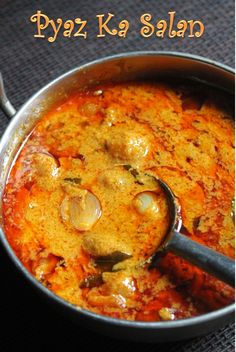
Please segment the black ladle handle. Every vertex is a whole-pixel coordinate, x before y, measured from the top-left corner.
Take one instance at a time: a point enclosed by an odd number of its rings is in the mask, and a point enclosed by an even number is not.
[[[176,231],[173,231],[172,235],[167,244],[165,248],[168,251],[170,251],[183,258],[212,275],[223,281],[229,285],[233,287],[235,286],[235,261],[213,250],[206,246],[200,244],[190,239],[186,236],[181,234]]]

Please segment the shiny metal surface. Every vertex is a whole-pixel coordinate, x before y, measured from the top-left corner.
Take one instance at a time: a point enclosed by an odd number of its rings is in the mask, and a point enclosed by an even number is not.
[[[15,109],[7,97],[5,92],[2,75],[0,71],[0,106],[1,108],[4,112],[8,118],[12,118],[16,113],[16,111]]]
[[[63,101],[73,90],[85,89],[89,86],[99,83],[123,81],[138,79],[156,79],[164,77],[178,77],[198,81],[211,86],[218,87],[234,95],[234,70],[228,67],[201,57],[172,52],[132,52],[113,56],[95,61],[72,70],[51,82],[28,100],[16,114],[11,121],[0,142],[0,195],[3,190],[10,166],[24,138],[38,119],[56,102]],[[224,325],[234,319],[234,305],[196,317],[183,320],[151,323],[120,320],[103,316],[78,308],[58,297],[38,282],[23,266],[12,250],[4,234],[2,219],[0,214],[0,240],[12,261],[29,282],[47,301],[64,315],[68,316],[76,322],[85,325],[94,330],[113,337],[138,341],[172,341],[186,339],[205,334]]]

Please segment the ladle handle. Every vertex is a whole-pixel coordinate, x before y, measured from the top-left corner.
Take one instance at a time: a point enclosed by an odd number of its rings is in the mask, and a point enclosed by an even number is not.
[[[5,92],[3,80],[1,72],[0,73],[0,107],[9,119],[10,119],[16,114],[16,110],[15,109],[7,97]]]
[[[208,273],[221,280],[233,287],[235,286],[235,261],[213,250],[206,246],[200,244],[190,239],[186,236],[174,231],[165,249],[172,252],[181,257],[187,260],[198,267],[199,267]]]

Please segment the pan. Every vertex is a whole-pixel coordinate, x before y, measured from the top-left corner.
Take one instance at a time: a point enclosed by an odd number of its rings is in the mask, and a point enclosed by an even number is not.
[[[60,103],[75,90],[88,88],[95,85],[110,82],[119,82],[139,79],[149,79],[178,78],[196,81],[209,86],[216,87],[232,95],[234,94],[234,70],[224,65],[202,57],[174,52],[131,52],[103,58],[81,66],[70,71],[49,83],[35,94],[16,112],[5,93],[2,80],[0,78],[0,106],[10,120],[9,124],[0,142],[0,192],[1,198],[11,164],[16,156],[19,147],[26,136],[40,117],[45,113],[56,103]],[[12,263],[34,288],[49,304],[74,322],[106,335],[121,339],[149,342],[159,342],[183,340],[206,334],[223,326],[234,319],[234,304],[218,310],[192,318],[174,321],[154,322],[127,321],[103,316],[77,307],[65,301],[50,291],[36,280],[26,269],[19,260],[10,246],[4,233],[4,228],[1,215],[0,216],[0,240]]]

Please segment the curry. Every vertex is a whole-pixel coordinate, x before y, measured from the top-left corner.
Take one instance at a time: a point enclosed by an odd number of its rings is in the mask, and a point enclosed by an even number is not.
[[[159,176],[170,186],[178,200],[183,225],[181,231],[192,239],[208,246],[230,257],[234,258],[234,225],[232,203],[234,196],[234,127],[232,117],[232,109],[227,97],[211,88],[192,84],[153,82],[128,82],[99,86],[71,94],[65,101],[55,106],[39,120],[22,145],[10,171],[3,196],[3,214],[5,231],[10,244],[26,268],[45,286],[59,296],[77,306],[97,313],[126,320],[157,321],[181,319],[199,315],[228,305],[234,301],[234,290],[225,284],[171,253],[164,254],[155,268],[150,269],[150,259],[162,241],[169,226],[169,210],[165,195],[155,180]]]

